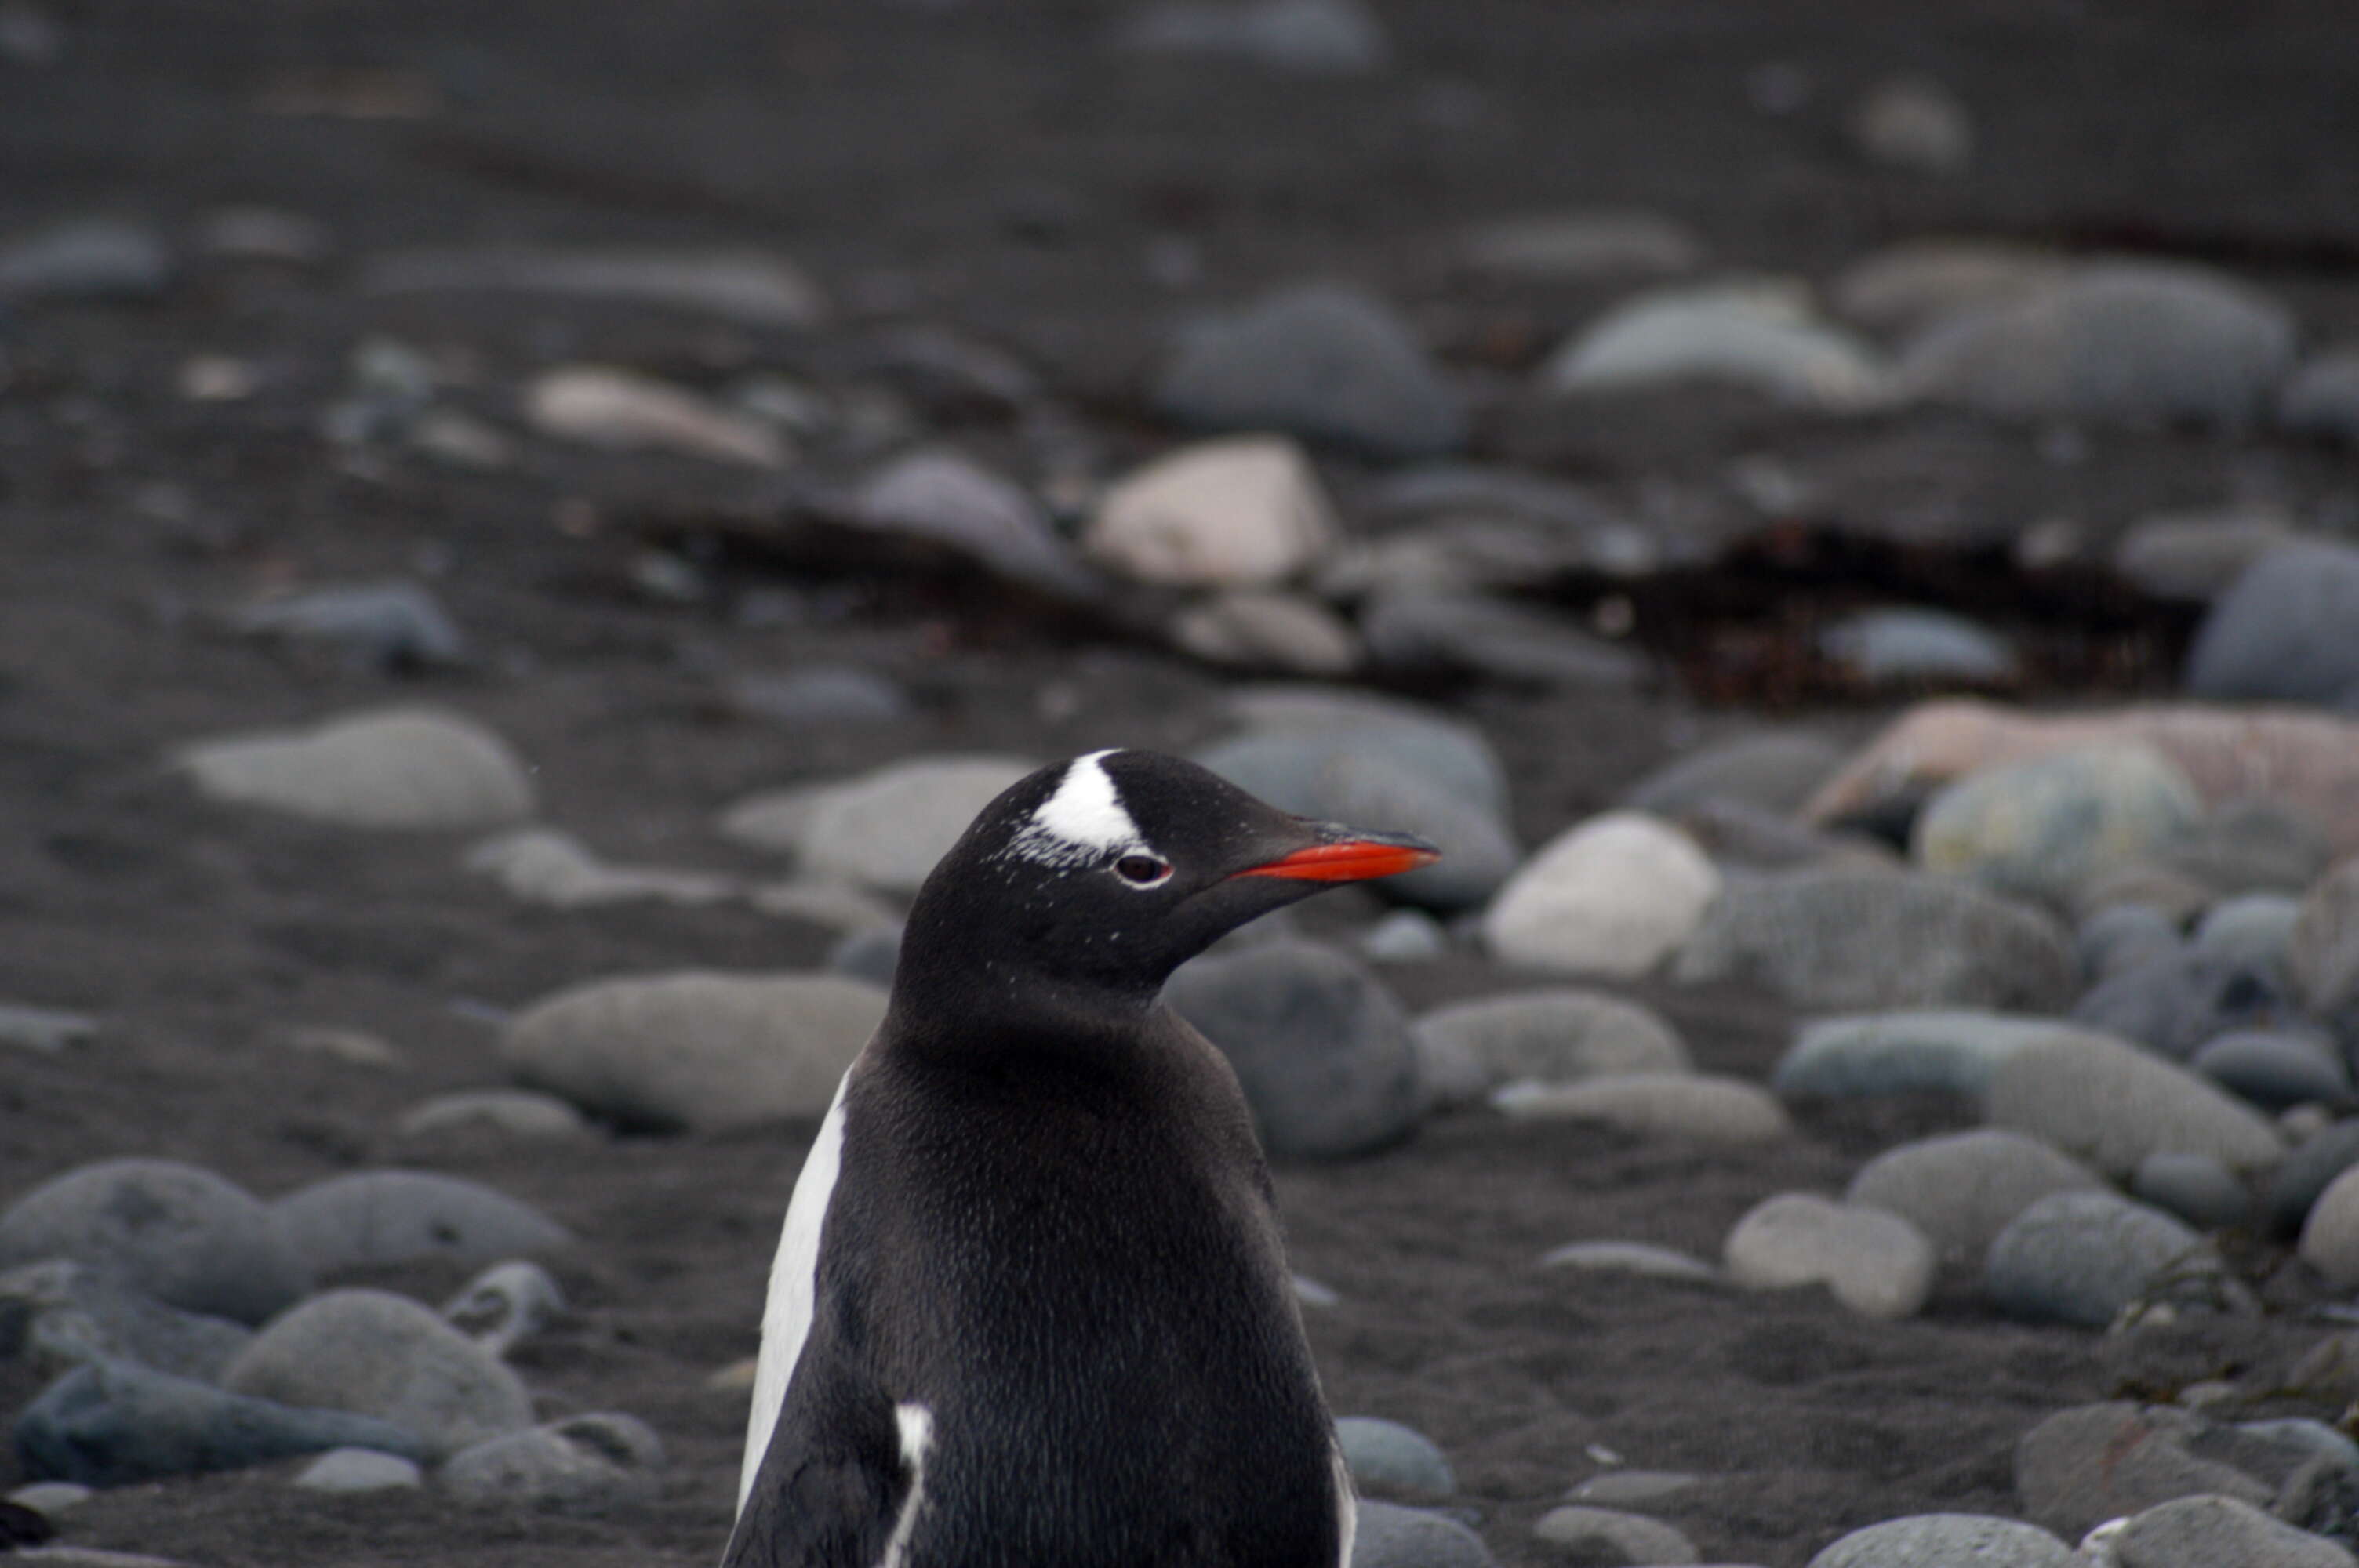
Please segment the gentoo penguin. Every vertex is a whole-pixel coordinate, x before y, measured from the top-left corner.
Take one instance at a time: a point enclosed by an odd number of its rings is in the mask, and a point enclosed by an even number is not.
[[[1158,1000],[1169,972],[1235,926],[1335,882],[1390,875],[1435,858],[1421,841],[1288,816],[1190,762],[1151,752],[1114,750],[1049,766],[1017,783],[986,807],[925,881],[910,912],[886,1018],[841,1085],[793,1193],[772,1275],[728,1568],[1332,1568],[1349,1562],[1355,1507],[1299,1317],[1264,1162],[1237,1081],[1217,1049]]]

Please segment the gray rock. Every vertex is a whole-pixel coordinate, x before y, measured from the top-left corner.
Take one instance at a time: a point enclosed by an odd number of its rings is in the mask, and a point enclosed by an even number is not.
[[[1855,146],[1872,162],[1919,174],[1954,177],[1965,173],[1973,162],[1975,138],[1973,116],[1953,91],[1937,80],[1920,75],[1899,75],[1880,80],[1864,94],[1850,118],[1849,128]]]
[[[1574,1562],[1621,1564],[1694,1564],[1702,1562],[1693,1544],[1677,1529],[1647,1516],[1584,1505],[1569,1505],[1551,1509],[1536,1523],[1533,1532],[1539,1540],[1571,1554]]]
[[[1198,601],[1178,611],[1167,627],[1174,646],[1209,663],[1301,676],[1343,676],[1358,668],[1362,652],[1357,635],[1336,612],[1310,599],[1292,594],[1232,589]]]
[[[484,1440],[451,1455],[439,1473],[440,1483],[449,1493],[469,1502],[518,1505],[565,1512],[601,1512],[612,1508],[652,1502],[659,1494],[664,1452],[659,1437],[641,1421],[618,1411],[588,1413]]]
[[[432,1097],[405,1111],[395,1126],[398,1135],[408,1140],[483,1131],[521,1141],[580,1141],[594,1136],[592,1127],[572,1105],[553,1096],[527,1090],[501,1089],[455,1092]]]
[[[2359,687],[2359,548],[2332,541],[2302,539],[2281,544],[2261,555],[2211,607],[2189,651],[2184,683],[2190,695],[2204,699],[2303,702],[2329,705],[2348,701]]]
[[[1725,1279],[1714,1266],[1689,1254],[1647,1243],[1614,1240],[1571,1242],[1551,1249],[1539,1260],[1540,1266],[1606,1273],[1618,1273],[1707,1284],[1723,1284]],[[1592,1500],[1609,1502],[1610,1498],[1600,1498]]]
[[[95,1019],[82,1013],[20,1004],[0,1003],[0,1044],[53,1054],[85,1043],[96,1035],[99,1026]]]
[[[2169,916],[2148,903],[2123,903],[2105,904],[2082,917],[2075,930],[2075,945],[2082,971],[2092,981],[2100,981],[2162,957],[2178,955],[2182,940],[2179,926]]]
[[[1397,1141],[1412,1129],[1423,1105],[1417,1052],[1401,1006],[1366,968],[1339,952],[1310,943],[1288,940],[1229,954],[1208,955],[1183,965],[1166,988],[1167,1000],[1223,1051],[1238,1075],[1266,1147],[1278,1157],[1329,1159],[1366,1152]]]
[[[1194,752],[1194,760],[1286,810],[1315,814],[1330,797],[1330,771],[1375,762],[1410,773],[1499,817],[1507,813],[1509,795],[1506,767],[1485,737],[1475,728],[1407,703],[1341,697],[1294,686],[1249,687],[1231,698],[1229,708],[1248,730]]]
[[[2190,514],[2166,514],[2140,519],[2117,536],[2109,559],[2114,571],[2150,596],[2207,604],[2216,599],[2259,557],[2294,535],[2289,520],[2276,510],[2232,510]]]
[[[1724,1239],[1723,1255],[1730,1277],[1741,1284],[1775,1290],[1823,1283],[1845,1307],[1870,1318],[1895,1320],[1913,1315],[1930,1298],[1937,1268],[1932,1244],[1905,1217],[1878,1207],[1838,1204],[1810,1193],[1784,1193],[1763,1200],[1742,1217]]]
[[[1242,310],[1202,316],[1184,327],[1155,385],[1153,400],[1163,415],[1181,424],[1212,430],[1278,430],[1393,459],[1429,457],[1455,450],[1465,439],[1469,422],[1462,396],[1445,382],[1417,339],[1388,306],[1353,288],[1311,283],[1272,293]]]
[[[1356,944],[1362,955],[1374,963],[1393,964],[1425,962],[1445,957],[1451,947],[1448,932],[1434,917],[1420,910],[1400,909],[1391,911],[1361,934]]]
[[[473,292],[530,294],[661,308],[708,315],[751,327],[793,329],[817,326],[826,314],[825,300],[812,281],[785,259],[756,251],[559,250],[504,245],[399,252],[375,258],[363,269],[361,287],[371,294]]]
[[[1793,1126],[1780,1102],[1756,1084],[1743,1078],[1681,1072],[1607,1074],[1571,1083],[1512,1082],[1493,1092],[1490,1104],[1504,1114],[1521,1119],[1562,1119],[1597,1122],[1641,1137],[1669,1137],[1719,1143],[1749,1143],[1787,1137]]]
[[[1335,1420],[1336,1437],[1356,1488],[1364,1494],[1411,1501],[1438,1499],[1454,1495],[1458,1486],[1447,1459],[1431,1441],[1408,1426],[1380,1418],[1345,1415]]]
[[[1495,1561],[1477,1535],[1467,1527],[1444,1514],[1365,1498],[1358,1504],[1356,1530],[1350,1568],[1495,1568]]]
[[[52,1375],[88,1361],[125,1361],[201,1381],[212,1381],[251,1337],[249,1329],[225,1319],[171,1308],[125,1285],[113,1273],[68,1258],[56,1258],[0,1272],[0,1357],[21,1356],[40,1370]]]
[[[901,925],[897,925],[853,932],[842,938],[830,951],[827,965],[829,971],[888,990],[897,968],[903,934]]]
[[[2308,892],[2289,937],[2287,959],[2295,991],[2311,1016],[2332,1026],[2347,1049],[2359,1044],[2359,856],[2341,861]]]
[[[1836,1098],[1930,1091],[1981,1097],[1999,1065],[2017,1050],[2071,1027],[2045,1017],[2012,1016],[1974,1009],[1910,1009],[1825,1018],[1805,1024],[1773,1072],[1771,1085],[1779,1094],[1792,1098]]]
[[[62,223],[0,243],[0,302],[27,305],[45,300],[143,301],[159,297],[171,285],[177,269],[174,257],[162,237],[147,225],[108,218],[89,218]]]
[[[2119,1568],[2220,1568],[2227,1563],[2245,1568],[2351,1568],[2356,1559],[2343,1545],[2299,1529],[2237,1498],[2223,1496],[2192,1496],[2159,1504],[2134,1516],[2111,1543]]]
[[[303,1468],[295,1477],[294,1486],[305,1490],[341,1495],[364,1494],[422,1487],[424,1475],[417,1462],[395,1454],[360,1447],[346,1447],[329,1450]]]
[[[2348,1101],[2354,1092],[2349,1074],[2328,1043],[2308,1032],[2289,1029],[2237,1031],[2215,1037],[2200,1047],[2190,1059],[2190,1067],[2237,1095],[2272,1112],[2308,1103],[2336,1105]]]
[[[461,860],[466,871],[492,877],[517,899],[569,910],[646,899],[691,905],[713,903],[739,895],[742,886],[727,875],[687,869],[608,863],[574,836],[549,827],[525,827],[497,834],[473,846]]]
[[[1926,1138],[1896,1146],[1871,1159],[1854,1176],[1843,1195],[1848,1204],[1886,1210],[1904,1217],[1927,1238],[1945,1261],[1981,1263],[1994,1239],[2033,1202],[2057,1192],[2102,1190],[2099,1179],[2070,1159],[2029,1137],[1998,1129],[1978,1129]]]
[[[1674,287],[1648,292],[1611,308],[1556,351],[1537,373],[1544,393],[1606,393],[1702,382],[1746,387],[1785,403],[1838,412],[1871,407],[1886,395],[1887,370],[1878,351],[1846,330],[1816,319],[1806,288],[1774,282]]]
[[[2199,1235],[2170,1216],[2104,1191],[2066,1191],[2038,1198],[2002,1230],[1990,1248],[1984,1270],[1984,1290],[2000,1312],[2019,1320],[2104,1327],[2134,1302],[2184,1293],[2205,1300],[2223,1265]]]
[[[1577,211],[1530,214],[1485,224],[1467,235],[1461,248],[1462,260],[1473,272],[1506,277],[1544,281],[1609,281],[1690,272],[1702,264],[1705,253],[1701,241],[1686,227],[1660,214],[1647,211]]]
[[[911,894],[980,811],[1002,792],[1035,770],[1030,761],[994,755],[935,755],[908,759],[853,778],[818,785],[756,795],[729,808],[721,823],[724,835],[755,847],[793,853],[804,874]]]
[[[707,1130],[823,1115],[842,1076],[883,1017],[886,994],[867,982],[833,975],[744,976],[693,972],[594,982],[546,998],[510,1022],[500,1045],[502,1058],[517,1076],[595,1114],[637,1128]]]
[[[1360,606],[1359,629],[1373,664],[1403,671],[1442,670],[1475,674],[1515,684],[1582,689],[1626,690],[1652,679],[1654,662],[1640,650],[1597,636],[1573,617],[1529,604],[1483,594],[1393,591],[1376,596]]]
[[[2195,946],[2229,963],[2281,979],[2289,978],[2292,935],[2301,909],[2299,899],[2277,892],[2252,892],[2224,899],[2211,907],[2199,921],[2190,939]]]
[[[2230,1464],[2199,1455],[2193,1449],[2212,1430],[2209,1424],[2184,1411],[2118,1401],[2062,1410],[2038,1423],[2017,1441],[2013,1461],[2017,1494],[2028,1519],[2067,1539],[2077,1540],[2097,1525],[2180,1497],[2217,1493],[2266,1508],[2274,1489]]]
[[[1126,17],[1114,35],[1115,47],[1141,54],[1231,58],[1287,73],[1319,76],[1363,75],[1385,68],[1391,49],[1380,19],[1357,0],[1160,0]]]
[[[2108,263],[2083,266],[2060,282],[1990,310],[1965,314],[1926,333],[1904,354],[1897,379],[1909,393],[2009,417],[2079,419],[2151,426],[2183,419],[2239,427],[2252,423],[2292,365],[2297,330],[2284,308],[2203,268],[2138,263]]]
[[[220,738],[182,746],[173,755],[174,765],[189,773],[204,794],[218,800],[268,808],[321,821],[364,827],[414,829],[484,828],[508,825],[531,815],[535,794],[524,766],[499,736],[469,720],[432,708],[404,708],[348,716],[308,730]]]
[[[1868,686],[1988,685],[2011,680],[2019,671],[2019,661],[2012,645],[2001,634],[1962,616],[1919,609],[1887,608],[1859,611],[1822,627],[1816,640],[1821,653]]]
[[[2158,1151],[2141,1161],[2130,1179],[2129,1189],[2135,1198],[2206,1231],[2244,1225],[2252,1217],[2253,1199],[2245,1185],[2213,1159],[2198,1154]]]
[[[467,640],[429,589],[410,580],[319,588],[269,600],[243,608],[232,617],[234,627],[248,635],[333,643],[371,666],[391,671],[459,665],[469,660]]]
[[[304,1408],[346,1411],[392,1422],[416,1434],[432,1458],[443,1458],[472,1444],[531,1424],[530,1396],[514,1372],[427,1307],[403,1297],[375,1290],[341,1290],[319,1294],[269,1324],[227,1368],[223,1383],[230,1391]]]
[[[2319,355],[2299,368],[2280,390],[2277,411],[2279,427],[2298,434],[2336,440],[2345,445],[2359,446],[2359,351],[2345,350]]]
[[[2110,746],[2070,751],[1978,770],[1939,792],[1919,816],[1912,836],[1912,854],[1927,869],[1971,876],[1996,892],[2061,905],[2070,903],[2077,890],[2102,871],[2146,858],[2167,838],[2201,820],[2202,801],[2184,772],[2147,746]]]
[[[2345,1170],[2359,1162],[2359,1119],[2342,1120],[2297,1146],[2272,1173],[2267,1185],[2264,1207],[2271,1226],[2281,1234],[2297,1232],[2322,1192]]]
[[[783,468],[791,457],[791,447],[773,426],[679,384],[603,364],[560,365],[538,374],[524,389],[523,412],[532,429],[553,439],[613,452],[655,452],[769,471]],[[658,600],[691,600],[701,592],[691,571],[676,568],[639,579],[639,585]]]
[[[273,1213],[244,1190],[209,1172],[171,1161],[125,1158],[80,1166],[18,1197],[0,1217],[0,1267],[59,1257],[82,1261],[169,1305],[245,1323],[257,1323],[302,1295],[311,1285],[309,1271],[280,1229]]]
[[[1832,303],[1842,317],[1885,335],[1906,339],[1940,321],[2017,299],[2054,285],[2070,274],[2071,265],[2056,252],[2002,241],[1931,239],[1906,241],[1875,251],[1842,270],[1830,287]]]
[[[1044,509],[1029,493],[952,449],[921,449],[892,460],[860,486],[851,503],[851,517],[873,528],[904,534],[951,546],[1007,579],[1060,597],[1088,600],[1102,592],[1102,585],[1050,525]]]
[[[1766,984],[1798,1006],[1829,1011],[1938,1007],[2053,1009],[2071,993],[2077,965],[2063,928],[2037,911],[1951,880],[1836,867],[1731,880],[1679,956],[1672,973],[1685,982],[1748,978]]]
[[[1677,1032],[1649,1009],[1603,992],[1568,987],[1503,993],[1441,1006],[1418,1018],[1419,1034],[1464,1050],[1475,1057],[1490,1084],[1519,1080],[1567,1082],[1610,1074],[1689,1071],[1692,1063]]]
[[[503,1357],[565,1311],[563,1292],[549,1271],[527,1260],[512,1260],[491,1266],[470,1282],[441,1307],[441,1316],[492,1355]]]
[[[1717,800],[1733,799],[1784,815],[1798,811],[1812,794],[1843,763],[1844,752],[1821,737],[1799,731],[1779,729],[1707,746],[1671,761],[1640,779],[1625,793],[1619,803],[1627,808],[1672,818]]]
[[[792,729],[809,725],[858,725],[893,723],[909,717],[914,708],[907,690],[897,682],[878,671],[853,665],[813,665],[782,675],[745,674],[731,677],[724,686],[724,697],[733,711]]]
[[[1701,1478],[1689,1473],[1635,1470],[1607,1471],[1579,1483],[1567,1493],[1569,1500],[1606,1508],[1632,1508],[1660,1501],[1693,1490]]]
[[[55,1519],[89,1500],[95,1493],[93,1488],[69,1481],[41,1481],[14,1487],[5,1494],[5,1500]]]
[[[1992,1516],[1944,1513],[1897,1518],[1849,1532],[1810,1559],[1808,1568],[2071,1568],[2076,1561],[2072,1548],[2045,1530],[2017,1520]]]
[[[323,1275],[348,1269],[403,1263],[431,1258],[470,1266],[521,1255],[552,1253],[571,1245],[571,1233],[537,1209],[478,1183],[436,1173],[405,1170],[355,1172],[312,1184],[278,1200],[273,1208],[288,1238],[310,1270]]]
[[[2185,946],[2156,953],[2100,980],[2073,1004],[2070,1015],[2076,1022],[2140,1043],[2174,1060],[2188,1059],[2202,1044],[2230,1031],[2268,1024],[2292,1011],[2283,981],[2267,971],[2212,951]]]
[[[2201,1077],[2119,1040],[2078,1031],[2035,1042],[2012,1055],[1993,1076],[1986,1102],[1990,1124],[2026,1132],[2081,1160],[2105,1177],[2125,1178],[2147,1155],[2160,1150],[2210,1155],[2233,1172],[2258,1172],[2275,1164],[2285,1154],[2283,1142],[2271,1122]]]
[[[363,1414],[300,1408],[222,1390],[212,1386],[125,1362],[99,1361],[81,1366],[55,1381],[18,1415],[15,1428],[16,1445],[27,1476],[98,1487],[122,1486],[161,1477],[245,1467],[293,1455],[347,1446],[366,1446],[418,1459],[426,1452],[417,1436],[400,1426]]]
[[[2328,1183],[2310,1208],[2299,1234],[2299,1249],[2300,1257],[2341,1289],[2359,1283],[2359,1174],[2347,1167]]]

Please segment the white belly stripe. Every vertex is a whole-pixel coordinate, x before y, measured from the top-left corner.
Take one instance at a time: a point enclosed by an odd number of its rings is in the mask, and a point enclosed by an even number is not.
[[[1333,1452],[1332,1460],[1337,1497],[1339,1548],[1338,1568],[1350,1568],[1356,1532],[1356,1497],[1347,1464],[1338,1446]]]
[[[762,1338],[738,1492],[737,1511],[742,1514],[778,1419],[788,1385],[809,1334],[814,1312],[817,1270],[822,1226],[840,1170],[846,1073],[812,1145],[788,1207],[769,1281],[762,1329]]]
[[[905,1568],[908,1550],[922,1502],[926,1457],[932,1444],[932,1418],[927,1406],[908,1401],[895,1406],[902,1459],[908,1475],[908,1488],[879,1563],[879,1568]]]

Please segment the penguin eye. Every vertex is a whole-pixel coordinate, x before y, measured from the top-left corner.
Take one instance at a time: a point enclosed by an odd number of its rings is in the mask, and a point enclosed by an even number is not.
[[[1169,863],[1151,855],[1135,853],[1125,855],[1114,862],[1114,869],[1117,875],[1135,886],[1145,888],[1158,885],[1169,878],[1173,869]]]

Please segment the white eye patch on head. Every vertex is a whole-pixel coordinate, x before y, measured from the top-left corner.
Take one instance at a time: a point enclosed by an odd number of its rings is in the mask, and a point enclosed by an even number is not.
[[[1103,765],[1103,759],[1114,754],[1110,749],[1074,759],[1057,785],[1009,842],[1008,853],[1051,867],[1074,867],[1119,853],[1152,851],[1123,804],[1114,781]]]

